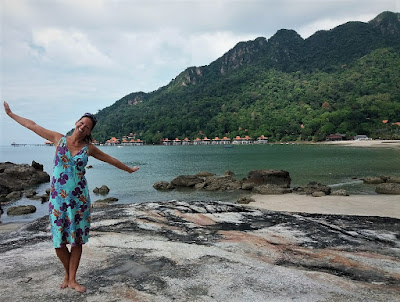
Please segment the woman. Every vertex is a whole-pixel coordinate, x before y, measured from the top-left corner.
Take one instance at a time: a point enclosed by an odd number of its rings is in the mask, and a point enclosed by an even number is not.
[[[4,101],[4,107],[7,115],[23,126],[34,132],[45,139],[53,143],[56,147],[49,205],[49,213],[53,243],[57,255],[65,268],[65,277],[60,287],[65,288],[69,287],[83,293],[87,289],[76,281],[76,273],[80,262],[82,251],[82,245],[88,241],[90,225],[90,198],[85,176],[85,168],[89,156],[108,163],[120,169],[131,173],[136,172],[139,168],[135,166],[132,168],[103,152],[91,143],[92,139],[91,133],[97,121],[95,117],[89,113],[84,114],[76,123],[72,135],[66,136],[60,133],[43,128],[31,120],[19,116],[12,112],[8,104]],[[67,249],[67,244],[71,244],[71,249]]]

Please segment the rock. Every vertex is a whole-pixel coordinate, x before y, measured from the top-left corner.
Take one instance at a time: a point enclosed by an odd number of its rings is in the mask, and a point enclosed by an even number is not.
[[[239,301],[399,301],[400,233],[400,219],[385,217],[334,215],[280,212],[254,209],[247,206],[214,202],[184,202],[174,201],[137,204],[116,204],[93,210],[91,224],[93,235],[83,253],[78,275],[80,282],[89,289],[83,295],[71,290],[53,290],[64,278],[61,264],[54,254],[47,217],[36,220],[12,232],[0,233],[1,301],[35,301],[47,302],[62,301]]]
[[[233,171],[227,170],[224,174],[224,176],[235,176],[235,173]]]
[[[327,195],[323,192],[321,191],[320,191],[316,191],[311,194],[313,197],[322,197]]]
[[[51,189],[49,188],[47,188],[45,192],[47,195],[50,195]]]
[[[277,185],[271,184],[267,184],[263,185],[255,186],[252,191],[253,193],[260,194],[266,194],[264,195],[273,194],[282,194],[291,193],[292,191],[292,190],[288,188],[284,188]]]
[[[389,183],[400,183],[400,177],[396,177],[392,176],[388,178],[386,182]]]
[[[32,205],[21,205],[23,206],[19,206],[9,207],[7,210],[7,215],[11,216],[24,215],[36,212],[36,207]]]
[[[266,184],[276,185],[284,188],[288,188],[290,187],[291,179],[289,175],[289,172],[282,170],[253,170],[248,173],[248,177],[247,180],[248,182],[252,182],[257,185],[261,185]]]
[[[88,165],[87,167],[86,165],[86,169],[92,169],[94,167],[92,165]]]
[[[315,192],[323,192],[326,194],[324,195],[329,195],[331,193],[331,189],[329,186],[315,182],[310,182],[302,189],[304,189],[304,193],[307,194],[311,195]]]
[[[340,189],[338,190],[332,191],[330,195],[337,196],[349,196],[349,195],[345,189]]]
[[[220,191],[233,190],[237,190],[241,188],[242,184],[233,177],[234,176],[229,176],[213,177],[206,178],[203,189],[210,191]]]
[[[362,179],[364,184],[380,184],[385,182],[385,178],[379,177],[367,177]]]
[[[153,184],[153,188],[157,190],[170,190],[176,188],[173,185],[168,182],[164,181],[161,181],[157,182]]]
[[[197,184],[204,182],[204,179],[201,177],[194,175],[181,175],[175,178],[171,181],[171,185],[172,185],[176,187],[193,187]]]
[[[6,195],[6,199],[9,200],[13,200],[20,199],[22,196],[22,192],[20,191],[14,191]]]
[[[32,198],[37,195],[37,192],[33,190],[27,190],[29,191],[25,191],[25,197],[28,198]]]
[[[96,195],[97,194],[105,195],[109,193],[110,189],[105,185],[102,185],[100,188],[96,187],[93,190],[93,191]]]
[[[246,181],[248,180],[243,180],[245,181],[242,184],[241,189],[244,190],[252,190],[254,188],[255,184],[256,183],[250,182]]]
[[[206,171],[202,171],[198,173],[195,175],[201,177],[205,177],[216,176],[214,175],[216,174],[212,173]]]
[[[400,183],[382,183],[377,186],[375,190],[377,193],[384,194],[400,194]]]
[[[249,204],[251,202],[255,202],[255,200],[254,199],[250,197],[244,196],[245,197],[240,197],[237,201],[238,204]]]
[[[21,191],[25,189],[41,183],[50,182],[50,176],[45,172],[40,169],[40,164],[33,164],[39,169],[36,169],[32,166],[25,164],[16,164],[9,162],[0,162],[0,194],[8,194],[13,191]]]
[[[119,200],[118,198],[112,197],[108,197],[108,198],[97,200],[96,203],[98,202],[101,203],[99,202],[104,203],[113,203]]]
[[[35,162],[37,161],[32,161],[31,167],[32,166],[35,170],[42,171],[43,171],[43,165],[39,163]]]

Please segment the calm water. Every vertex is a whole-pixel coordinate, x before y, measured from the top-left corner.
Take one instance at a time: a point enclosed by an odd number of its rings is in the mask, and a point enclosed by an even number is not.
[[[140,166],[140,170],[132,175],[90,157],[89,163],[94,169],[88,169],[86,174],[90,189],[106,184],[110,189],[109,197],[119,197],[119,203],[136,203],[152,201],[177,200],[212,200],[235,201],[240,193],[207,192],[190,190],[162,192],[157,191],[151,186],[157,181],[164,180],[169,181],[180,174],[195,174],[200,171],[207,171],[220,175],[229,170],[233,171],[238,179],[246,177],[250,170],[259,169],[280,169],[289,171],[292,179],[292,186],[305,185],[312,180],[339,188],[346,188],[350,194],[374,194],[374,186],[365,185],[359,180],[352,179],[370,176],[389,175],[400,176],[400,158],[398,150],[387,149],[318,145],[291,145],[269,144],[267,145],[237,146],[230,148],[225,148],[221,146],[151,146],[99,147],[105,152],[131,166],[136,165]],[[40,146],[26,146],[22,147],[0,146],[0,162],[7,161],[18,163],[30,163],[34,160],[44,165],[44,170],[51,175],[54,147]],[[38,209],[36,213],[17,217],[8,217],[5,213],[1,216],[0,221],[4,222],[21,221],[28,221],[47,214],[47,204],[42,205],[37,201],[23,199],[13,204],[34,204]],[[36,188],[39,194],[43,194],[50,184],[44,184]],[[102,198],[91,193],[92,201]]]

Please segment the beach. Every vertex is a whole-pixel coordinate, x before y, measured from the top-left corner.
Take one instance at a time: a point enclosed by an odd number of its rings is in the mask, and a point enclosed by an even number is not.
[[[328,214],[352,215],[365,216],[371,216],[390,217],[400,219],[400,199],[399,195],[362,195],[340,196],[335,196],[329,195],[321,197],[315,197],[291,193],[282,195],[253,195],[252,197],[255,201],[248,204],[249,206],[264,209],[275,211],[294,212]]]
[[[400,151],[400,140],[345,140],[341,141],[333,141],[319,142],[318,144],[334,145],[338,145],[356,147],[378,148],[388,148],[399,149]]]

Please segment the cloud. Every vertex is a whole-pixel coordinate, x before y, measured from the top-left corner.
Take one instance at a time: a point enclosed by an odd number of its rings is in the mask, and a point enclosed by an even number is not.
[[[400,9],[398,0],[364,0],[361,5],[359,0],[318,1],[314,0],[184,0],[34,0],[2,0],[1,10],[2,26],[0,47],[2,64],[0,78],[2,99],[7,100],[17,112],[45,124],[52,129],[70,129],[69,124],[84,111],[96,111],[112,104],[126,94],[137,91],[149,92],[167,84],[187,67],[208,65],[220,57],[239,42],[251,40],[261,36],[269,38],[281,28],[293,29],[305,38],[320,29],[329,29],[352,20],[368,21],[381,12],[387,10],[396,11]],[[13,142],[13,131],[1,131],[0,144]],[[0,127],[6,126],[2,115]]]

